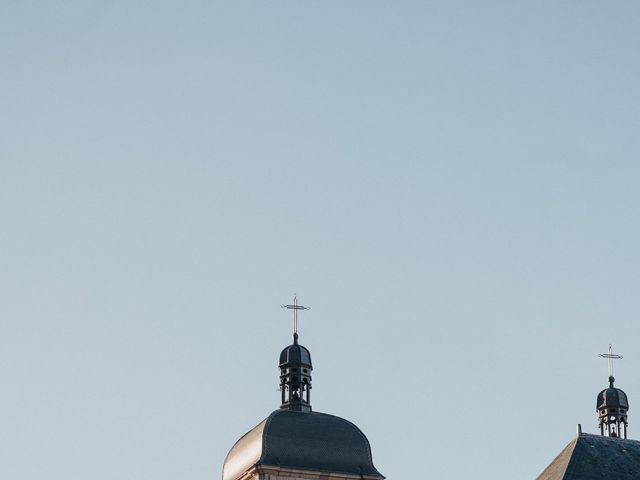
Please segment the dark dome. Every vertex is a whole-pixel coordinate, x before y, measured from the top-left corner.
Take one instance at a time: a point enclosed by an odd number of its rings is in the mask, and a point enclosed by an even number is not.
[[[629,407],[627,396],[625,392],[620,389],[614,387],[610,387],[602,391],[598,394],[597,401],[597,409],[612,407],[616,407],[621,408],[628,409]]]
[[[277,410],[237,441],[226,457],[223,468],[222,480],[236,480],[242,477],[245,472],[255,465],[260,465],[323,472],[373,476],[381,479],[385,478],[374,468],[369,442],[363,433],[353,424],[339,417],[317,412],[303,412],[288,410]]]
[[[280,355],[280,359],[279,366],[281,367],[285,365],[292,364],[304,364],[310,366],[312,365],[310,353],[308,349],[303,346],[296,344],[292,344],[283,350]]]

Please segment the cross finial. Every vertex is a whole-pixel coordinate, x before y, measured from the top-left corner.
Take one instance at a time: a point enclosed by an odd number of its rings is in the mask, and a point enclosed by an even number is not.
[[[613,359],[622,359],[623,357],[622,355],[614,354],[612,350],[612,346],[610,343],[609,346],[608,353],[604,354],[600,354],[597,356],[608,359],[609,383],[613,386],[614,377],[613,376]]]
[[[293,310],[293,330],[294,344],[298,344],[298,335],[297,331],[298,325],[298,310],[309,310],[309,307],[303,306],[298,304],[297,296],[294,294],[293,304],[281,305],[282,308]]]

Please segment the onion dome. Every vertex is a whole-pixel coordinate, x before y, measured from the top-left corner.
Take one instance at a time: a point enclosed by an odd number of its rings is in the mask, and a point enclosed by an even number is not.
[[[294,343],[281,351],[279,364],[280,368],[287,367],[287,366],[292,367],[303,364],[309,367],[312,366],[310,351],[305,347],[298,344],[298,337],[296,333],[294,337]]]
[[[614,377],[609,377],[610,387],[601,391],[598,395],[597,402],[597,408],[601,408],[614,407],[628,409],[629,405],[626,393],[622,390],[613,386],[615,380]]]

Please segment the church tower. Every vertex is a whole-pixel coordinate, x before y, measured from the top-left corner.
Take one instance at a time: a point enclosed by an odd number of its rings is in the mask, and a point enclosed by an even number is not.
[[[297,312],[308,308],[299,305],[295,296],[293,304],[282,306],[293,311],[294,321],[293,343],[282,350],[279,361],[281,401],[280,407],[238,440],[228,453],[223,466],[222,480],[381,480],[385,478],[373,465],[371,450],[368,440],[361,430],[349,421],[336,416],[313,411],[310,400],[312,363],[309,350],[300,344],[297,329]]]
[[[627,396],[621,389],[614,387],[613,367],[612,361],[623,357],[613,353],[610,344],[608,353],[598,355],[609,360],[609,386],[597,395],[596,412],[598,422],[599,434],[585,434],[578,424],[577,435],[558,455],[537,478],[537,480],[590,480],[594,479],[611,480],[638,480],[640,476],[640,441],[627,439],[627,414],[629,406]]]

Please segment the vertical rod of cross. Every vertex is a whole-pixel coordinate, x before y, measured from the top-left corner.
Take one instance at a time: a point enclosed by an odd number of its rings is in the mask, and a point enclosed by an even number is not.
[[[608,355],[608,361],[609,373],[609,377],[612,377],[613,375],[613,363],[612,350],[612,346],[613,345],[609,344]]]
[[[294,321],[293,328],[294,334],[297,334],[298,318],[298,303],[297,296],[294,295],[293,308],[293,323]]]
[[[613,360],[616,359],[622,359],[623,357],[622,355],[616,354],[613,353],[612,346],[610,343],[609,346],[608,353],[604,354],[599,354],[598,356],[602,358],[606,358],[608,361],[608,368],[609,378],[612,379],[613,377]]]
[[[311,308],[298,304],[297,295],[294,294],[293,304],[281,305],[281,307],[286,309],[293,310],[293,331],[294,343],[297,343],[298,331],[298,310],[308,310]]]

